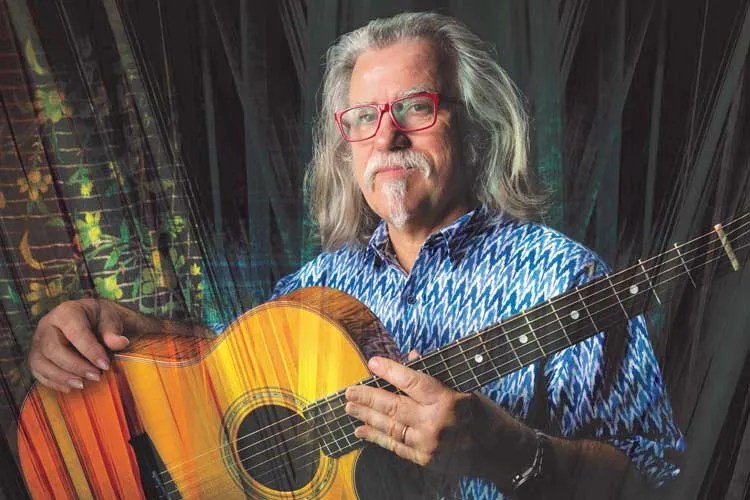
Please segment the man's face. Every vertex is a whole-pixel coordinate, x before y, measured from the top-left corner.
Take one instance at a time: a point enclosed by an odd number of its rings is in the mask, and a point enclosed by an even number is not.
[[[458,155],[453,104],[442,102],[437,111],[437,121],[432,128],[414,132],[401,132],[394,125],[389,115],[385,113],[376,136],[364,141],[351,143],[354,172],[359,186],[369,206],[396,229],[406,228],[433,231],[465,212],[468,205],[468,190],[464,173],[456,161]],[[434,91],[453,98],[452,87],[440,72],[442,68],[437,54],[430,43],[424,40],[411,40],[397,43],[385,48],[366,51],[357,59],[350,82],[349,105],[391,102],[395,99],[420,91]]]

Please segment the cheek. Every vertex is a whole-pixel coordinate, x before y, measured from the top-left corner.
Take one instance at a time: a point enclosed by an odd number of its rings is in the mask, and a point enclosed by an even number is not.
[[[352,147],[351,154],[352,161],[352,165],[358,178],[364,171],[367,161],[369,157],[369,153],[364,148],[360,147]]]

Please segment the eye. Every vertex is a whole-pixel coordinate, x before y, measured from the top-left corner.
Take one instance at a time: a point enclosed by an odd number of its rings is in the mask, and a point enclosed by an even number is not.
[[[400,115],[405,116],[419,116],[430,115],[433,110],[433,104],[431,100],[422,98],[410,98],[394,104],[394,111]]]
[[[408,111],[412,113],[426,113],[431,112],[432,108],[432,102],[418,101],[410,103],[408,107]]]
[[[373,108],[362,109],[356,110],[355,119],[355,124],[370,124],[377,120],[377,114]]]

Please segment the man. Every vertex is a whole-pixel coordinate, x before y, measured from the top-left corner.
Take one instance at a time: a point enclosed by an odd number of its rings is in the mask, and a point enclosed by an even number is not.
[[[607,271],[595,254],[546,227],[525,221],[540,207],[527,171],[525,115],[513,85],[478,38],[452,18],[424,12],[377,20],[341,38],[329,51],[323,90],[323,105],[310,177],[315,215],[326,252],[277,284],[274,297],[304,286],[321,285],[341,289],[365,303],[390,331],[404,353],[425,353],[561,293]],[[355,434],[413,462],[462,479],[461,496],[475,498],[497,498],[501,493],[536,498],[608,498],[620,494],[625,474],[631,467],[644,482],[659,483],[679,472],[668,455],[683,448],[682,436],[674,424],[642,318],[631,321],[620,344],[598,335],[485,386],[479,394],[460,393],[391,359],[372,358],[369,369],[402,390],[400,395],[361,385],[347,389],[347,412],[363,422]],[[108,366],[106,352],[97,339],[113,351],[126,348],[128,334],[146,331],[185,331],[188,327],[143,317],[114,303],[89,299],[61,304],[40,321],[29,358],[32,371],[41,383],[62,391],[83,387],[83,379],[95,381]]]

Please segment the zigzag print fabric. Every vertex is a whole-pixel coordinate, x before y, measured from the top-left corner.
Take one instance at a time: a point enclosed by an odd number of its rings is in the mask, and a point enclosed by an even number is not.
[[[414,349],[424,354],[560,294],[607,272],[608,268],[594,252],[545,226],[494,215],[482,206],[427,238],[409,275],[403,271],[390,248],[386,225],[381,223],[366,246],[323,253],[296,272],[280,280],[274,291],[274,298],[305,286],[326,286],[349,293],[370,308],[394,338],[403,353]],[[680,472],[673,459],[684,449],[684,440],[674,421],[642,316],[628,322],[626,340],[612,360],[603,333],[550,356],[545,363],[532,364],[482,388],[483,392],[519,419],[528,420],[532,406],[542,411],[529,423],[551,435],[603,439],[623,451],[649,480],[657,485]],[[468,478],[461,482],[461,498],[504,498],[490,483]]]

